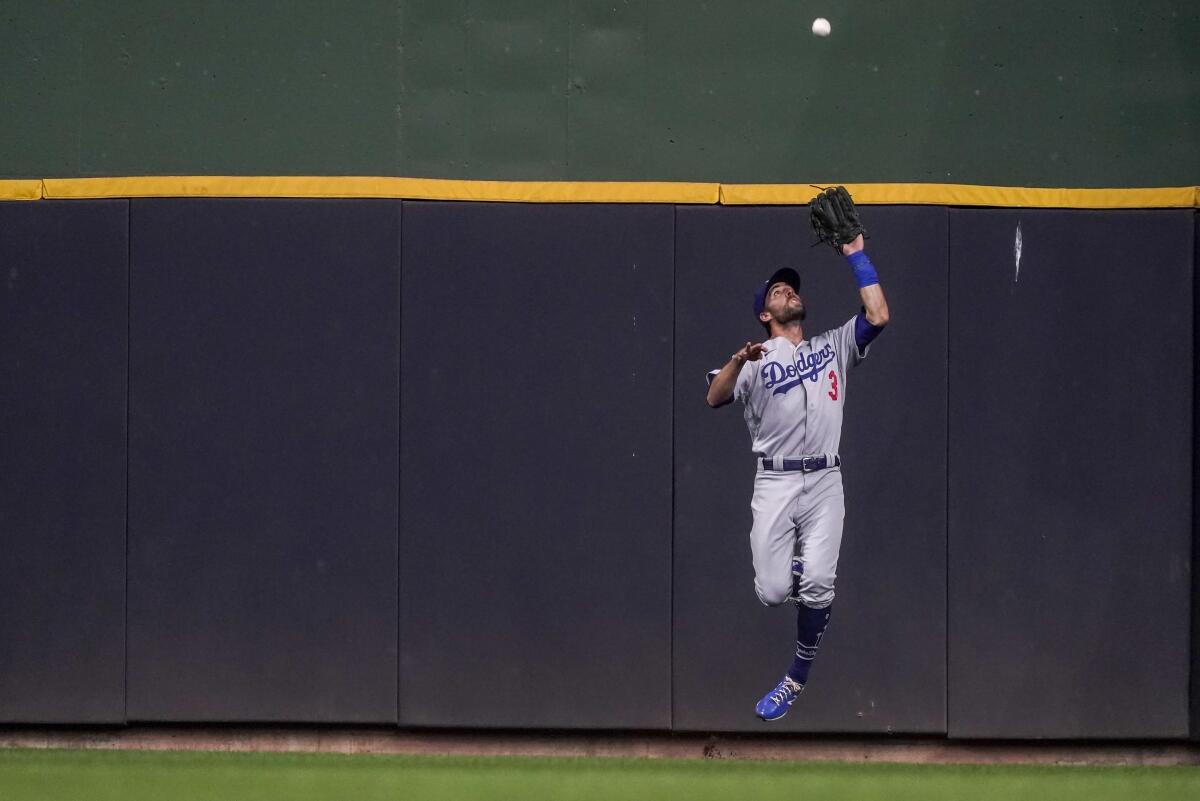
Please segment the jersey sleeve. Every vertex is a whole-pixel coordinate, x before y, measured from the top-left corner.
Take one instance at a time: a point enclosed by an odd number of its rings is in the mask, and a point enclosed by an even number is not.
[[[733,392],[733,400],[745,402],[750,393],[758,372],[753,363],[745,362],[738,375]],[[721,370],[710,370],[706,375],[706,382],[709,387]]]
[[[753,362],[745,362],[740,371],[736,382],[733,396],[734,400],[744,403],[747,402],[759,373],[757,363]]]
[[[830,332],[836,348],[845,366],[850,367],[857,365],[868,355],[870,344],[860,349],[856,339],[856,322],[859,315],[856,314],[840,327]]]

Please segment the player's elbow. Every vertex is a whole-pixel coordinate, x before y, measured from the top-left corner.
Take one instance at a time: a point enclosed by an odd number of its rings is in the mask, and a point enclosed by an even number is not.
[[[866,315],[868,323],[877,328],[885,327],[890,322],[890,314],[887,305],[869,310]]]
[[[706,397],[706,402],[709,407],[714,409],[722,407],[729,404],[732,400],[732,396],[722,399],[719,397],[715,397],[711,394]]]

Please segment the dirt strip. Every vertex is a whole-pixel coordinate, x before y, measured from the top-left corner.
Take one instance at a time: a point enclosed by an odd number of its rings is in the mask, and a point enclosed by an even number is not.
[[[822,761],[941,764],[1169,765],[1200,765],[1200,743],[1177,742],[954,741],[936,738],[841,738],[785,736],[679,735],[640,732],[615,733],[400,730],[383,728],[211,727],[132,726],[119,728],[0,727],[0,748],[128,749],[133,750],[195,750],[225,752],[323,752],[330,753],[489,756],[612,757],[643,758]]]

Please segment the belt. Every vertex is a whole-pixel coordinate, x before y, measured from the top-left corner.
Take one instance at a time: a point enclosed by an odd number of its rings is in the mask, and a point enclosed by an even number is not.
[[[840,454],[824,454],[818,456],[792,457],[761,457],[760,462],[764,470],[773,471],[794,471],[811,472],[823,470],[832,467],[841,466]]]

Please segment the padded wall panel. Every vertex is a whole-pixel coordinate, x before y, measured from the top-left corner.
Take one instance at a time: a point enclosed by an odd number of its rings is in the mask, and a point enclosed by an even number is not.
[[[1196,409],[1197,387],[1200,377],[1193,368],[1193,433],[1192,468],[1193,474],[1192,497],[1192,523],[1193,527],[1192,562],[1191,672],[1191,692],[1190,731],[1192,739],[1200,739],[1200,583],[1196,578],[1200,573],[1200,509],[1197,509],[1196,499],[1200,492],[1200,460],[1196,457],[1200,444],[1195,441],[1194,433],[1200,420],[1200,410]],[[1200,330],[1195,321],[1196,310],[1200,305],[1200,285],[1193,279],[1200,264],[1200,213],[1195,213],[1194,218],[1193,257],[1192,267],[1193,289],[1192,325],[1193,329],[1193,365],[1200,341]]]
[[[400,721],[405,725],[650,729],[670,726],[672,207],[663,206],[405,203],[403,322],[401,617]]]
[[[129,717],[136,720],[383,722],[395,721],[398,474],[398,299],[399,202],[379,201],[138,200],[133,202],[129,604]]]
[[[111,723],[124,721],[124,640],[126,448],[128,202],[118,201],[0,203],[0,553],[0,722],[47,723]]]
[[[872,236],[868,243],[894,318],[863,363],[846,377],[846,408],[841,450],[847,511],[832,619],[803,698],[772,730],[826,732],[945,732],[945,584],[946,210],[931,208],[868,207],[862,213]],[[742,342],[765,336],[751,310],[754,288],[781,265],[797,266],[802,276],[801,292],[810,310],[804,329],[808,335],[840,325],[860,310],[861,301],[849,266],[826,248],[812,249],[806,208],[679,208],[677,230],[675,418],[674,716],[677,730],[762,731],[753,704],[783,676],[795,648],[795,607],[764,608],[755,597],[749,543],[751,493],[755,468],[740,403],[711,411],[705,403],[705,371],[720,366]]]
[[[1192,212],[1117,212],[968,210],[951,212],[949,735],[956,737],[1088,738],[1184,736],[1187,732],[1192,478]]]

